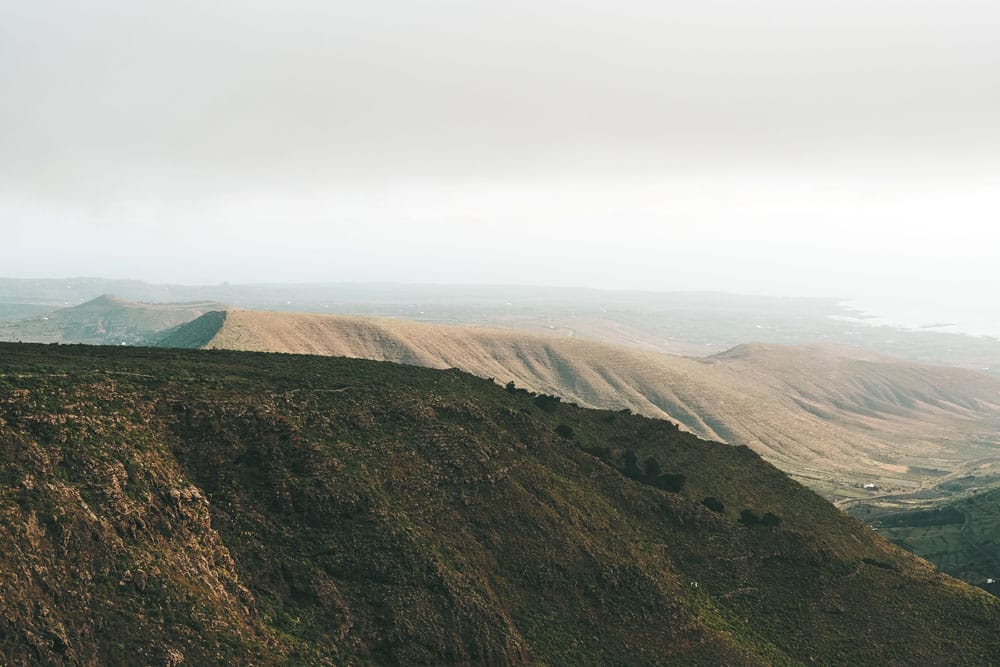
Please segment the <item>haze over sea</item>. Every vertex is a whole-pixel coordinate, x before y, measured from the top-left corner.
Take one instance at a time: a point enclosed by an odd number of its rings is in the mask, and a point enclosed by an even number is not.
[[[988,299],[976,299],[971,295],[958,294],[946,301],[939,298],[931,304],[914,296],[872,297],[847,301],[844,305],[859,312],[866,322],[873,325],[886,325],[908,328],[1000,338],[1000,311],[995,302]]]

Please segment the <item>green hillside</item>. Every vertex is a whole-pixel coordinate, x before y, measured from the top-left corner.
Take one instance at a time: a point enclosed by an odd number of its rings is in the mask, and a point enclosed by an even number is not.
[[[96,345],[133,345],[150,344],[160,339],[166,332],[206,314],[224,307],[216,302],[205,301],[181,303],[148,303],[130,302],[108,294],[79,305],[55,310],[29,318],[0,324],[0,340],[15,342],[58,343],[78,343]]]
[[[909,508],[901,509],[899,505],[887,508],[874,507],[867,511],[871,522],[883,536],[937,565],[942,571],[1000,594],[1000,586],[994,584],[1000,579],[1000,488],[995,487],[987,490],[970,493],[957,493],[949,499],[914,500]],[[852,510],[864,516],[865,506]],[[980,480],[973,480],[978,487]]]
[[[780,472],[748,449],[702,441],[667,422],[623,413],[583,409],[455,372],[359,360],[234,352],[41,346],[0,344],[0,541],[0,660],[10,664],[541,664],[553,665],[982,664],[1000,662],[1000,600],[934,571]]]

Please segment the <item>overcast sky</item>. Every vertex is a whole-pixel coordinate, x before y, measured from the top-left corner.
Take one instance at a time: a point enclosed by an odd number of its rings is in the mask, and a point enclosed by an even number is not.
[[[1000,268],[1000,4],[994,0],[804,0],[712,1],[545,0],[388,2],[274,1],[0,0],[0,275],[15,277],[89,275],[177,282],[364,281],[532,283],[658,289],[721,289],[755,293],[897,299],[931,311],[961,302],[996,310]]]

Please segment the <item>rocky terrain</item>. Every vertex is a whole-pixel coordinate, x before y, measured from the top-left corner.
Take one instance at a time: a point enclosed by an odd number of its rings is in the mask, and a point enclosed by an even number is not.
[[[0,344],[0,540],[0,655],[6,664],[622,664],[983,664],[1000,661],[1000,601],[945,575],[878,536],[743,447],[706,442],[664,421],[612,411],[589,410],[454,371],[345,359],[231,352]]]

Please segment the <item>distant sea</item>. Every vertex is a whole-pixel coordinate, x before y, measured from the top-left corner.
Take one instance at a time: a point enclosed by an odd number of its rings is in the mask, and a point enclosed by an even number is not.
[[[857,318],[874,326],[885,325],[908,329],[946,332],[1000,338],[1000,300],[972,303],[966,303],[960,298],[949,300],[935,299],[933,303],[904,298],[867,298],[847,301],[841,305],[855,312]]]

